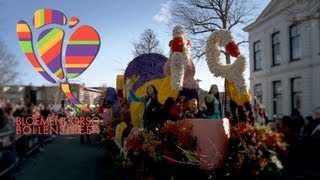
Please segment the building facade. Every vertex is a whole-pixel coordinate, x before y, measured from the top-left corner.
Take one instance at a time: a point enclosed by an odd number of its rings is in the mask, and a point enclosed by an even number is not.
[[[301,21],[294,21],[296,14],[289,10],[296,8],[293,0],[272,0],[255,21],[243,29],[249,33],[250,69],[250,92],[265,106],[270,119],[280,119],[285,115],[290,115],[294,108],[299,108],[303,116],[313,115],[314,108],[320,106],[320,18],[312,18]]]
[[[4,98],[7,101],[14,103],[21,103],[26,105],[30,104],[37,105],[41,104],[46,105],[55,105],[57,104],[64,107],[72,105],[61,90],[59,86],[34,86],[28,85],[30,86],[20,85],[5,85],[0,87],[0,98]],[[77,84],[70,84],[73,95],[83,103],[91,108],[99,106],[99,100],[103,95],[106,88],[104,87],[94,87],[88,88],[83,85]]]

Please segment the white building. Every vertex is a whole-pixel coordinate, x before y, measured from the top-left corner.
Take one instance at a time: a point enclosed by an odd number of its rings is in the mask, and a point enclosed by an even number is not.
[[[276,118],[280,118],[284,115],[290,115],[293,108],[300,108],[302,115],[305,116],[313,115],[314,108],[320,106],[320,16],[317,18],[302,18],[301,14],[294,10],[297,7],[293,0],[272,0],[269,4],[254,22],[243,29],[249,33],[250,63],[250,90],[266,107],[269,119]],[[297,21],[293,20],[297,15],[303,20]],[[304,9],[303,12],[311,11],[311,9]],[[318,11],[320,8],[318,2]]]

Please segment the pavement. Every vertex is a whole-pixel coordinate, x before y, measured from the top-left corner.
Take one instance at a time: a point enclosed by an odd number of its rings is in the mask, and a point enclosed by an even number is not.
[[[36,152],[30,155],[24,162],[22,171],[18,172],[15,177],[16,180],[35,180],[33,179],[42,180],[74,180],[97,180],[104,179],[104,173],[106,161],[106,152],[103,148],[99,148],[97,144],[86,144],[86,142],[83,144],[80,143],[80,134],[75,136],[58,136],[55,138],[45,146],[45,151],[41,152]],[[93,143],[97,141],[93,141]]]
[[[23,161],[23,166],[22,171],[16,173],[15,180],[91,180],[114,179],[125,179],[127,171],[123,171],[121,164],[117,164],[115,159],[110,158],[110,154],[104,148],[100,148],[96,143],[98,142],[97,138],[92,137],[92,145],[86,142],[83,144],[80,143],[80,135],[73,136],[58,136],[48,143],[45,147],[45,151],[43,152],[35,151],[33,154],[29,155],[25,161]],[[288,176],[281,177],[281,179],[320,179],[320,166],[313,153],[313,157],[306,158],[305,156],[311,152],[303,152],[299,151],[289,163],[291,167],[288,173]],[[225,177],[217,178],[218,179],[229,179]],[[311,158],[314,163],[311,163]]]

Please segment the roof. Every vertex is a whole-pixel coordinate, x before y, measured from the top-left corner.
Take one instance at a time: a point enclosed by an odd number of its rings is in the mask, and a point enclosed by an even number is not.
[[[292,0],[271,0],[271,1],[267,6],[261,13],[254,22],[243,28],[243,30],[247,32],[251,30],[253,28],[262,23],[268,19],[282,12],[283,12],[283,10],[292,4]]]

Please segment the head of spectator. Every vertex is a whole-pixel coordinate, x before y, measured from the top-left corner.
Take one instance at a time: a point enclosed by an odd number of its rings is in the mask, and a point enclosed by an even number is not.
[[[320,106],[316,108],[315,109],[314,111],[315,115],[315,119],[320,119]]]

